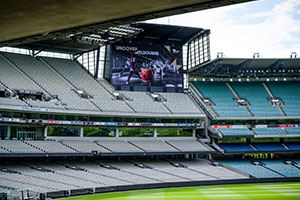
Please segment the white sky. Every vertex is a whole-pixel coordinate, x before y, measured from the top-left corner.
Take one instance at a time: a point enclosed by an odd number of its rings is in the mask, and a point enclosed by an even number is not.
[[[212,9],[179,15],[153,20],[149,20],[150,23],[159,23],[177,25],[199,27],[211,30],[210,40],[211,42],[211,53],[212,59],[216,57],[218,52],[223,52],[226,57],[252,57],[254,52],[258,52],[262,58],[286,58],[290,56],[291,52],[296,52],[300,57],[300,0],[262,0],[252,2]]]

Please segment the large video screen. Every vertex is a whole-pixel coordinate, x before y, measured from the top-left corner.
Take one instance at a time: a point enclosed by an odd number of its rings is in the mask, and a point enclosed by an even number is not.
[[[169,88],[183,88],[182,67],[182,54],[181,47],[149,44],[150,45],[142,44],[130,43],[126,44],[122,43],[123,44],[115,44],[111,46],[111,83],[115,86],[121,86],[125,85],[136,86],[157,86]]]

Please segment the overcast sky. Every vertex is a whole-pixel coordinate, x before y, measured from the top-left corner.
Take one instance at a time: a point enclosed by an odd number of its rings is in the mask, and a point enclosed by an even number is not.
[[[211,52],[212,58],[216,57],[218,52],[223,52],[226,57],[252,57],[254,52],[258,52],[262,58],[280,57],[285,58],[290,56],[291,52],[296,52],[300,57],[300,0],[260,0],[257,1],[229,6],[201,11],[173,16],[169,18],[163,18],[147,21],[153,23],[157,23],[188,26],[199,27],[211,30]]]

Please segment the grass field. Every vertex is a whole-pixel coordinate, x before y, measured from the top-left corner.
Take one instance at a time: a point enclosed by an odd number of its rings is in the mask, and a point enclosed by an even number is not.
[[[63,198],[59,200],[199,200],[233,200],[231,199],[238,200],[274,200],[278,199],[283,200],[300,200],[300,183],[270,183],[266,184],[250,184],[228,185],[206,186],[175,188],[144,190],[121,192],[99,194],[83,196],[79,196],[67,198]]]

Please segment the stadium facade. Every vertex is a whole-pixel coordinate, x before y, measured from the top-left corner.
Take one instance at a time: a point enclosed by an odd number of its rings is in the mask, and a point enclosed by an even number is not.
[[[62,37],[2,48],[0,54],[0,161],[0,198],[31,198],[38,199],[53,198],[113,191],[154,188],[214,184],[289,181],[299,181],[300,173],[300,137],[299,84],[300,60],[296,58],[286,59],[241,59],[219,58],[211,61],[210,52],[209,29],[142,23],[136,23],[129,25],[112,27],[95,31],[72,34]]]

